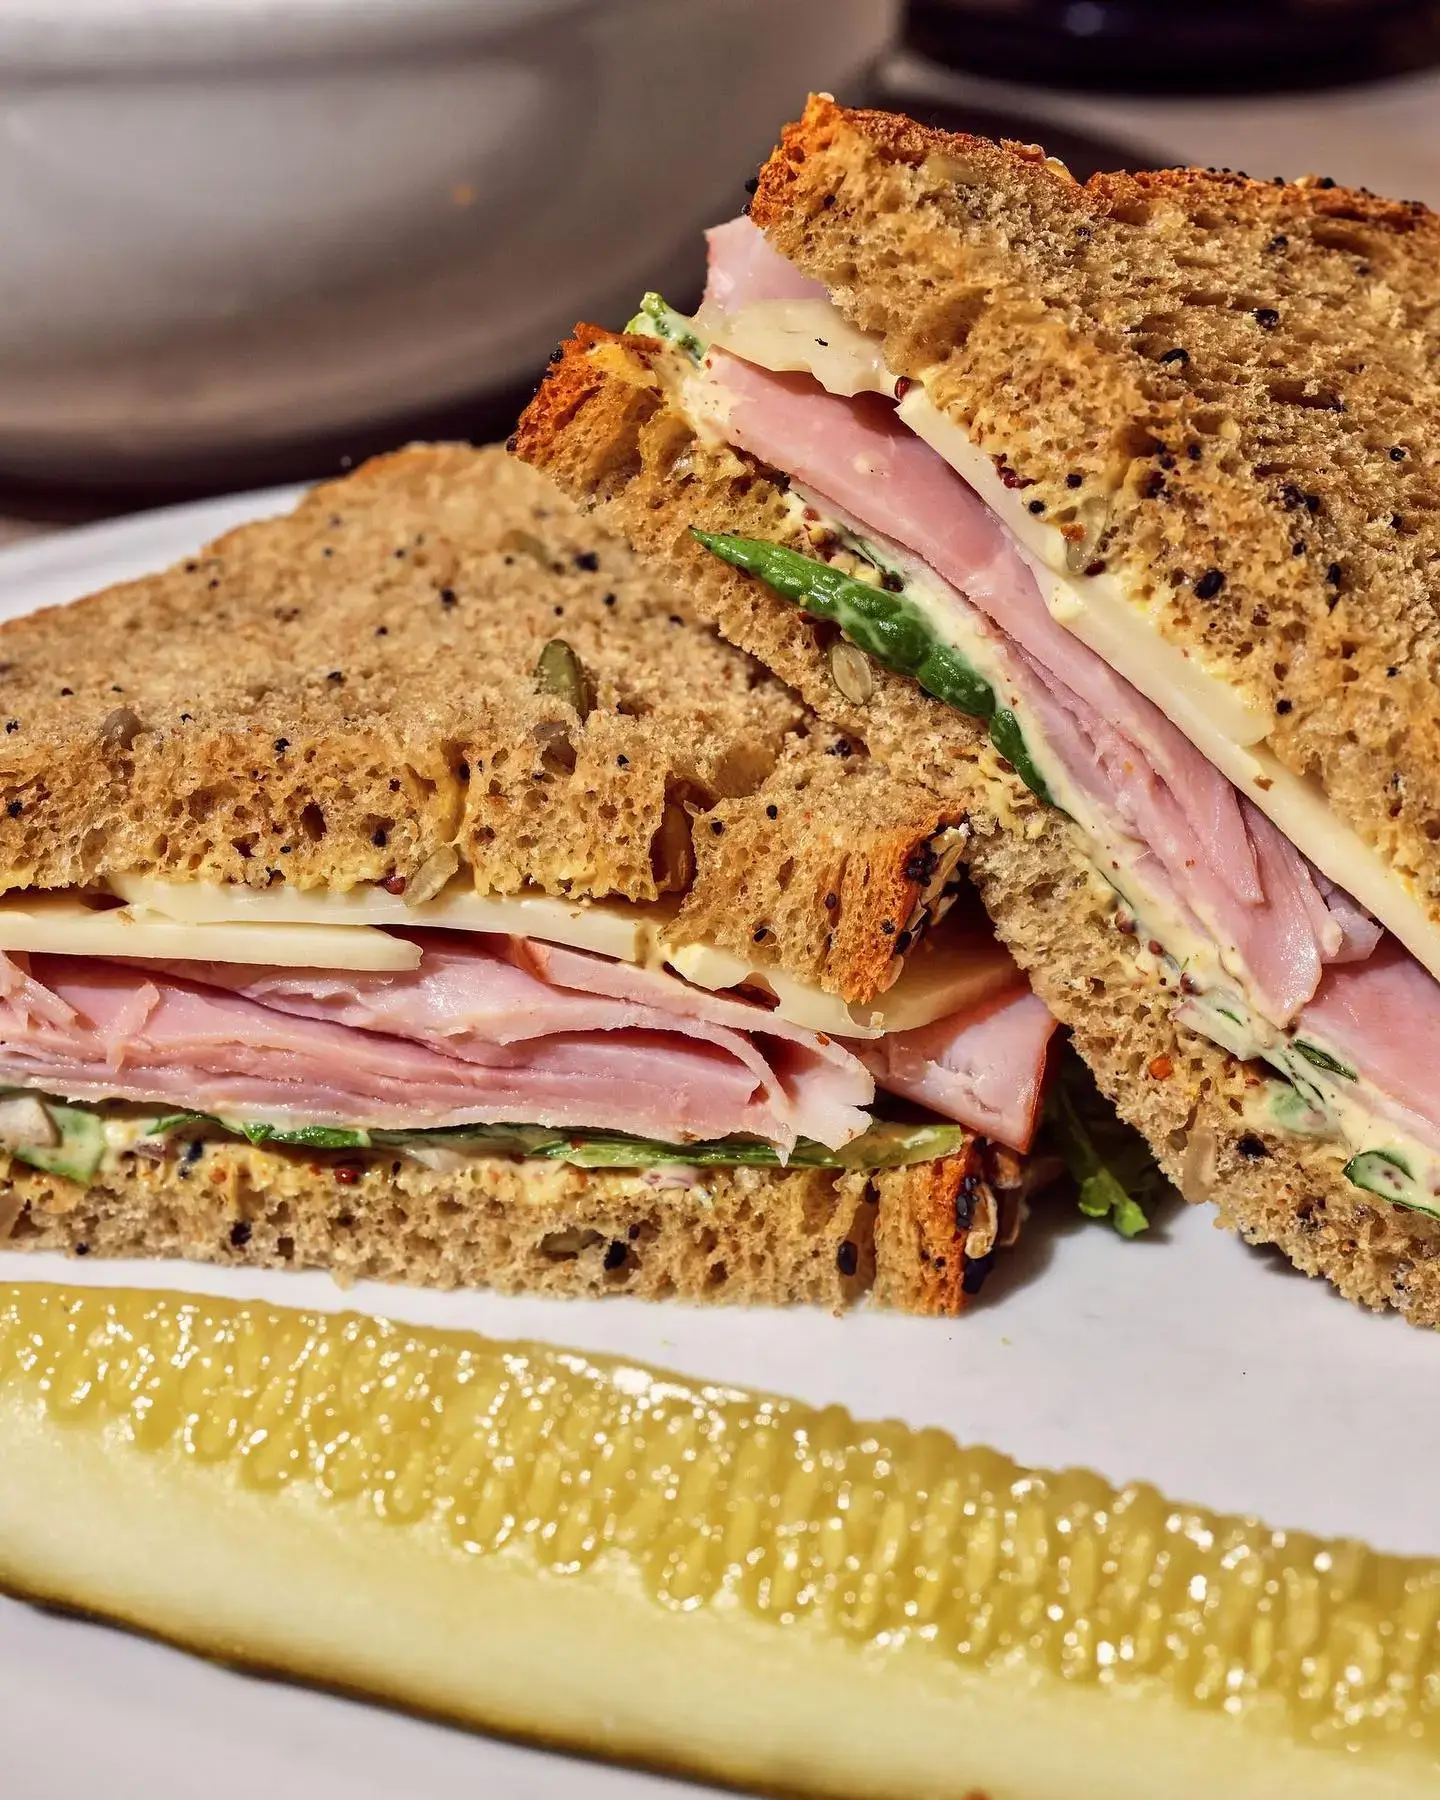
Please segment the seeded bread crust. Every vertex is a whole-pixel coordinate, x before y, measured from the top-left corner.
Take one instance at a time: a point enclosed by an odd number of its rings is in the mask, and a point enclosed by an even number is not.
[[[1036,802],[973,722],[877,667],[873,697],[863,709],[849,705],[828,677],[829,628],[810,621],[760,583],[702,550],[689,527],[774,537],[786,528],[781,477],[744,454],[700,441],[669,403],[654,372],[657,344],[583,328],[565,348],[520,424],[514,447],[632,543],[659,575],[883,765],[896,767],[969,816],[966,862],[999,932],[1122,1114],[1146,1136],[1167,1174],[1190,1201],[1214,1201],[1221,1222],[1255,1243],[1276,1243],[1306,1274],[1326,1276],[1345,1296],[1374,1308],[1395,1307],[1417,1325],[1440,1326],[1440,1222],[1371,1199],[1344,1179],[1342,1151],[1267,1128],[1254,1111],[1262,1077],[1212,1044],[1174,1025],[1170,996],[1138,960],[1135,940],[1116,929],[1112,892],[1089,871],[1081,831],[1061,814]]]
[[[168,572],[0,626],[0,888],[62,887],[124,873],[295,887],[413,878],[433,854],[457,855],[482,891],[512,892],[526,883],[563,896],[681,897],[678,936],[710,942],[862,1002],[890,983],[897,969],[894,938],[915,913],[929,844],[953,822],[932,795],[850,755],[774,680],[725,642],[540,478],[500,449],[410,448],[310,493],[291,516],[239,529]],[[557,636],[572,645],[596,691],[584,720],[567,700],[540,691],[534,669],[543,646]]]
[[[1082,186],[1038,148],[928,130],[908,120],[813,99],[762,170],[750,213],[785,256],[825,285],[853,323],[883,337],[888,365],[913,379],[1019,482],[1079,551],[1076,567],[1106,565],[1166,631],[1273,719],[1269,741],[1282,764],[1322,784],[1334,810],[1410,880],[1440,918],[1440,589],[1440,220],[1417,202],[1395,202],[1319,180],[1272,184],[1213,169],[1096,175]]]
[[[490,1159],[444,1174],[407,1160],[312,1157],[238,1144],[212,1142],[196,1158],[177,1143],[160,1161],[129,1154],[87,1188],[0,1158],[0,1247],[111,1257],[182,1258],[230,1267],[321,1268],[345,1283],[368,1279],[440,1288],[481,1288],[561,1296],[631,1295],[645,1298],[769,1305],[804,1303],[842,1310],[862,1299],[914,1314],[955,1314],[988,1269],[997,1233],[996,1195],[983,1178],[978,1149],[906,1169],[871,1174],[810,1170],[697,1170],[694,1186],[657,1185],[640,1172],[586,1171],[563,1164]],[[982,1248],[967,1260],[967,1228],[972,1217]]]

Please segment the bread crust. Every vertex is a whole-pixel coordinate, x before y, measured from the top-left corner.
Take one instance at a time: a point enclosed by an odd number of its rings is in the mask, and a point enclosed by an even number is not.
[[[88,1188],[0,1157],[0,1247],[114,1257],[177,1257],[229,1267],[321,1268],[345,1283],[369,1279],[444,1288],[488,1287],[510,1292],[776,1305],[804,1303],[842,1310],[863,1300],[915,1314],[953,1314],[967,1299],[967,1222],[989,1191],[977,1147],[915,1167],[872,1174],[819,1170],[705,1169],[688,1178],[493,1157],[444,1174],[407,1159],[293,1152],[216,1140],[195,1154],[176,1142],[161,1157],[123,1155]],[[970,1292],[990,1262],[970,1271]]]
[[[764,537],[784,528],[783,479],[750,457],[697,440],[652,379],[653,344],[585,330],[567,345],[515,437],[516,448],[625,536],[722,631],[774,670],[818,713],[969,818],[966,860],[996,927],[1121,1114],[1145,1135],[1170,1179],[1190,1201],[1214,1201],[1219,1221],[1254,1243],[1275,1243],[1307,1274],[1324,1276],[1349,1298],[1375,1308],[1395,1307],[1417,1325],[1440,1325],[1440,1222],[1375,1200],[1345,1180],[1343,1150],[1268,1128],[1255,1109],[1262,1075],[1174,1022],[1171,997],[1137,957],[1135,938],[1116,929],[1112,892],[1092,874],[1080,828],[1030,794],[970,720],[925,696],[913,683],[877,671],[876,691],[865,709],[849,707],[828,680],[823,631],[757,581],[702,550],[691,525]]]
[[[1440,920],[1440,591],[1440,219],[1418,203],[1389,200],[1319,179],[1271,183],[1216,169],[1098,174],[1082,185],[1034,146],[992,142],[814,98],[762,170],[750,213],[788,259],[825,284],[852,322],[883,338],[888,365],[913,380],[1022,486],[1033,505],[1084,549],[1083,566],[1112,573],[1163,632],[1269,718],[1269,746],[1294,775],[1321,783],[1335,813],[1372,845]]]
[[[456,855],[482,891],[680,899],[679,937],[716,944],[858,1002],[872,999],[894,974],[892,915],[907,919],[920,888],[904,872],[953,821],[932,794],[834,748],[794,696],[716,634],[541,478],[494,447],[414,446],[310,492],[291,516],[237,529],[170,571],[0,626],[0,888],[83,886],[117,873],[295,887],[412,879],[433,855]],[[571,644],[593,684],[595,704],[586,716],[536,683],[539,652],[554,637]]]

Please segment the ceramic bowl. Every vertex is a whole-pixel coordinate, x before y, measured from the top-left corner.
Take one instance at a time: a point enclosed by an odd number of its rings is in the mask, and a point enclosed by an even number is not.
[[[0,474],[91,485],[281,473],[287,450],[392,420],[414,419],[525,380],[577,317],[623,322],[644,287],[693,273],[697,228],[739,208],[742,184],[809,89],[841,90],[882,51],[896,23],[892,0],[207,0],[0,0]]]

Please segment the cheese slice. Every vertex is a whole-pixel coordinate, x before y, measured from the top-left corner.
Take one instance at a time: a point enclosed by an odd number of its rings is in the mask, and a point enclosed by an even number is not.
[[[1311,862],[1390,930],[1431,974],[1440,979],[1440,927],[1418,895],[1353,828],[1335,815],[1321,789],[1284,767],[1265,742],[1270,723],[1267,715],[1163,634],[1156,622],[1107,574],[1075,582],[1065,570],[1065,540],[1057,527],[1029,514],[1020,492],[1006,489],[991,460],[954,421],[935,407],[918,381],[898,403],[900,417],[970,484],[1013,534],[1036,575],[1052,616],[1155,704],[1228,779],[1254,802]],[[807,371],[832,393],[894,392],[896,378],[883,366],[878,341],[856,331],[829,302],[756,302],[726,323],[713,341],[761,367],[783,372]]]
[[[164,960],[211,961],[274,966],[397,972],[418,967],[422,956],[418,945],[372,928],[255,922],[205,923],[177,920],[138,908],[97,906],[63,892],[10,895],[0,899],[0,951],[11,951]]]
[[[909,954],[897,982],[878,1001],[885,1033],[910,1031],[947,1017],[969,1013],[1002,994],[1026,986],[1025,979],[1007,949],[994,936],[987,922],[961,922],[942,924]]]
[[[565,945],[631,963],[653,960],[658,938],[674,917],[674,906],[618,902],[571,902],[543,894],[491,895],[477,893],[467,879],[455,880],[428,902],[412,906],[380,885],[359,884],[347,889],[304,889],[278,884],[262,889],[206,882],[179,883],[128,875],[110,878],[110,890],[132,905],[171,919],[199,924],[242,923],[345,928],[388,926],[443,929],[521,936]]]
[[[1054,617],[1148,697],[1167,694],[1163,710],[1170,714],[1172,704],[1231,740],[1245,745],[1266,737],[1271,719],[1223,680],[1205,670],[1186,649],[1165,637],[1156,621],[1129,599],[1113,575],[1103,574],[1076,582],[1066,573],[1066,541],[1058,527],[1030,514],[1019,490],[1006,487],[990,457],[929,400],[919,382],[906,393],[896,410],[907,425],[944,458],[1002,521],[1025,550],[1048,571],[1049,581],[1041,586]],[[1182,718],[1173,714],[1175,723],[1190,734]]]
[[[939,926],[910,953],[896,981],[884,994],[868,1004],[854,1004],[771,969],[756,968],[734,953],[699,944],[665,951],[667,962],[687,980],[715,991],[744,986],[770,993],[777,999],[776,1016],[836,1037],[871,1039],[928,1025],[942,1018],[974,1010],[999,994],[1024,985],[1024,978],[1008,952],[984,923],[954,920]]]
[[[667,967],[698,986],[717,992],[743,987],[772,995],[776,1018],[831,1035],[866,1039],[923,1025],[973,1005],[1019,979],[1014,964],[990,933],[946,923],[914,950],[890,991],[864,1007],[715,946],[672,939],[673,904],[562,901],[542,894],[482,895],[458,881],[425,905],[410,907],[380,886],[360,885],[344,890],[169,882],[143,876],[115,876],[108,885],[126,905],[105,912],[71,895],[20,895],[0,900],[0,949],[340,968],[414,968],[420,961],[420,948],[381,929],[386,925],[476,931],[558,943],[627,963]]]
[[[872,391],[894,397],[897,377],[885,366],[881,342],[851,325],[830,302],[821,300],[755,301],[736,313],[720,318],[709,335],[710,344],[773,372],[809,373],[833,394],[851,396]],[[703,313],[696,324],[706,324]]]
[[[796,980],[776,970],[758,967],[732,952],[702,943],[665,947],[664,960],[678,974],[695,985],[719,992],[742,987],[775,997],[774,1017],[828,1035],[869,1039],[882,1035],[882,1014],[875,1008],[849,1006],[841,997]]]

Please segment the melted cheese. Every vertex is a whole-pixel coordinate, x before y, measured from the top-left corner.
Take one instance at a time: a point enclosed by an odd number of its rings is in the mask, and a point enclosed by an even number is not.
[[[1440,927],[1416,894],[1354,829],[1335,815],[1321,790],[1284,767],[1265,743],[1269,718],[1163,634],[1153,617],[1129,599],[1112,575],[1073,581],[1065,570],[1065,541],[1058,528],[1030,515],[1019,491],[1007,490],[989,457],[929,400],[919,382],[899,402],[900,417],[965,479],[1009,528],[1034,570],[1052,616],[1155,704],[1236,787],[1253,801],[1315,866],[1369,910],[1432,974],[1440,978]],[[894,393],[895,377],[883,366],[877,342],[858,332],[827,302],[757,302],[728,323],[714,341],[759,366],[783,372],[808,371],[830,392],[847,395],[869,391]]]
[[[211,961],[273,966],[380,971],[409,970],[420,965],[419,946],[373,928],[260,922],[195,923],[128,906],[105,908],[88,905],[78,896],[62,892],[51,894],[23,894],[0,899],[0,950],[156,960]]]

